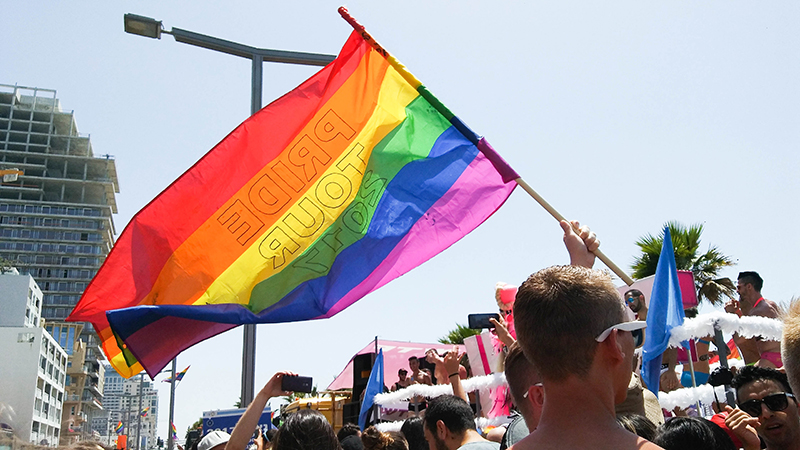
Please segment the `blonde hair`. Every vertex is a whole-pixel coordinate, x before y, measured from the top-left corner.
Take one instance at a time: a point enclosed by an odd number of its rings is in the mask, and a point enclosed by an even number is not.
[[[787,312],[783,317],[783,332],[781,345],[782,359],[791,387],[796,392],[800,392],[800,298],[793,298]]]

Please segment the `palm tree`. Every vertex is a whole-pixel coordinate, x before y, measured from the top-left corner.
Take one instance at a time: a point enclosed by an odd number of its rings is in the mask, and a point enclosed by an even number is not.
[[[460,345],[464,343],[464,339],[467,337],[479,334],[481,330],[471,329],[463,325],[456,324],[456,328],[448,332],[446,336],[438,339],[438,342],[444,344],[449,344]]]
[[[733,298],[736,291],[734,283],[728,278],[717,278],[719,271],[725,267],[734,266],[735,262],[732,258],[721,253],[716,246],[710,246],[706,252],[698,255],[703,228],[703,224],[695,224],[687,227],[677,221],[671,221],[664,225],[669,228],[675,253],[676,267],[680,270],[689,270],[693,273],[699,302],[705,300],[714,305],[721,303],[727,298]],[[663,230],[656,238],[651,233],[641,237],[636,243],[642,253],[634,261],[631,267],[633,271],[632,278],[639,279],[655,274],[663,242],[664,236]]]
[[[289,403],[291,403],[298,399],[305,398],[314,398],[319,396],[318,389],[316,385],[314,385],[311,392],[306,393],[302,392],[294,392],[290,395],[281,397]]]

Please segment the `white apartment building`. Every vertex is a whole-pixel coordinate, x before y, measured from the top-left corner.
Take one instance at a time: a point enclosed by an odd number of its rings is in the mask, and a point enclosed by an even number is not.
[[[0,404],[7,406],[7,418],[16,436],[25,441],[55,447],[59,444],[62,413],[65,396],[65,385],[68,355],[41,325],[41,307],[42,293],[31,276],[12,273],[0,274],[0,373]]]
[[[2,277],[0,293],[0,327],[39,327],[41,323],[41,312],[43,293],[31,275],[21,275],[13,267],[10,272],[0,275]]]
[[[105,413],[102,418],[97,417],[93,424],[94,430],[104,437],[102,441],[112,442],[116,435],[113,430],[114,426],[121,420],[124,425],[130,447],[134,449],[137,430],[141,420],[141,428],[139,432],[142,450],[155,448],[157,440],[158,405],[158,392],[154,383],[145,378],[138,376],[128,379],[124,379],[109,365],[105,365],[104,406]],[[141,417],[141,410],[149,408],[145,416]],[[141,402],[139,398],[140,386],[142,395]]]

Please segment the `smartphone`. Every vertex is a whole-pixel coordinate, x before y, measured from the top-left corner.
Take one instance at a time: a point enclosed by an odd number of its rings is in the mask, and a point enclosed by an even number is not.
[[[470,329],[482,329],[487,328],[491,329],[495,326],[488,320],[493,317],[495,320],[499,320],[499,313],[486,313],[484,314],[468,314],[468,325]]]
[[[296,376],[283,376],[282,381],[281,388],[283,391],[287,391],[308,393],[312,392],[312,387],[313,381],[312,377]]]

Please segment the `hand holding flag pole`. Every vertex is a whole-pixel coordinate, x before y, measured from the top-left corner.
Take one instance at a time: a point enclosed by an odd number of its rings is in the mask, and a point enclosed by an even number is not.
[[[410,84],[415,87],[422,86],[421,82],[412,74],[392,55],[381,46],[366,30],[364,26],[357,22],[355,18],[351,16],[345,7],[340,7],[338,10],[343,19],[347,21],[377,52],[384,56],[387,60],[403,77]],[[497,166],[506,166],[506,173],[514,175],[513,180],[520,186],[559,222],[567,219],[562,215],[531,187],[490,147],[488,149],[481,147],[481,151]],[[475,133],[462,122],[440,101],[434,97],[424,86],[419,93],[431,103],[431,105],[435,108],[466,136],[475,136]],[[630,287],[634,282],[630,277],[601,251],[597,249],[592,252],[610,269]],[[573,224],[573,230],[577,233],[581,232]]]
[[[540,195],[521,178],[518,178],[514,181],[559,222],[564,221],[571,223],[552,206]],[[600,260],[629,286],[630,286],[635,282],[627,274],[612,261],[599,249],[595,249],[593,252]],[[573,231],[578,233],[580,232],[573,224]]]

